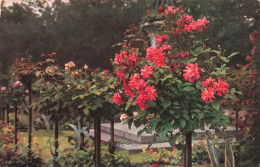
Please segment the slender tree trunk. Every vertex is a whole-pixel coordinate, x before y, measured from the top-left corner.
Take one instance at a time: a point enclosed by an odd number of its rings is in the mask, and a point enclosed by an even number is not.
[[[4,122],[5,120],[5,110],[4,103],[4,99],[2,99],[2,113],[3,117],[2,115]]]
[[[7,119],[7,123],[9,123],[9,105],[10,104],[6,103],[6,108],[7,114],[6,115]]]
[[[236,133],[238,131],[238,127],[239,115],[239,110],[236,109]]]
[[[83,150],[85,146],[84,145],[84,134],[80,133],[81,142],[80,149],[81,150]],[[79,119],[81,130],[83,126],[83,119],[81,117],[80,121]]]
[[[183,155],[182,154],[183,157],[183,167],[186,167],[186,139],[183,145],[183,151],[182,149]]]
[[[185,150],[186,154],[185,152],[186,155],[186,166],[184,167],[191,167],[192,165],[192,133],[188,133],[186,136],[186,149],[185,147],[186,151]]]
[[[29,94],[29,125],[28,140],[28,158],[31,159],[31,152],[32,136],[32,106],[31,108],[32,100],[32,93],[31,82],[28,86]]]
[[[109,151],[112,157],[112,161],[111,163],[114,167],[115,165],[115,160],[114,155],[115,151],[115,147],[114,132],[114,116],[113,114],[110,122],[110,138]]]
[[[114,147],[114,141],[115,143],[114,138],[114,117],[113,115],[110,123],[110,132],[111,136],[110,134],[111,138],[111,140],[110,138],[112,146]]]
[[[95,136],[95,167],[101,167],[101,156],[100,152],[101,142],[101,124],[100,115],[99,117],[98,113],[95,113],[94,125],[95,127],[94,126]]]
[[[58,150],[57,152],[59,145],[58,146],[58,141],[59,133],[58,135],[59,131],[58,127],[59,123],[59,112],[57,111],[55,111],[55,144],[54,142],[55,150],[55,155],[54,153],[55,159],[58,157]]]
[[[15,108],[15,119],[14,123],[15,127],[15,152],[17,149],[18,138],[17,135],[18,131],[17,126],[18,119],[16,118],[18,118],[17,109],[17,102],[15,102],[14,106],[15,104],[14,108],[15,106],[14,110]]]
[[[185,155],[184,162],[184,167],[191,167],[192,165],[192,132],[188,132],[185,137],[185,150],[184,157]],[[191,119],[192,115],[191,110],[189,110],[189,111],[189,116],[191,120],[192,118]]]

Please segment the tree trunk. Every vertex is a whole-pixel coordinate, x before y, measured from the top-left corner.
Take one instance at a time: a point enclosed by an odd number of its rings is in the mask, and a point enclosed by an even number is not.
[[[109,149],[109,153],[110,153],[112,158],[111,163],[112,166],[115,166],[115,157],[114,159],[115,148],[114,133],[114,116],[113,114],[110,122],[110,140]]]
[[[183,155],[182,153],[183,159],[183,167],[186,167],[186,139],[183,145],[183,151],[182,149]]]
[[[95,167],[101,167],[101,156],[100,152],[101,142],[101,126],[100,115],[99,117],[98,113],[95,113],[94,125],[95,127],[94,126],[95,134]]]
[[[186,163],[185,167],[191,167],[192,165],[192,134],[191,132],[187,134],[186,137],[185,153],[186,157]]]
[[[84,134],[80,133],[81,142],[80,149],[81,150],[83,150],[85,148],[84,141]],[[83,119],[81,117],[80,121],[79,119],[81,130],[83,126]]]
[[[5,120],[5,110],[4,103],[4,99],[2,99],[2,120],[6,121]]]
[[[31,158],[31,152],[32,136],[32,106],[31,108],[32,100],[32,93],[31,82],[28,86],[29,94],[29,123],[28,138],[28,157],[30,161]]]
[[[10,104],[6,103],[6,107],[7,113],[6,118],[7,116],[7,123],[9,123],[9,105]]]
[[[57,111],[55,111],[55,140],[54,144],[55,148],[55,155],[54,153],[55,160],[58,156],[58,151],[57,151],[59,146],[58,139],[59,135],[59,131],[58,127],[59,123],[59,112]]]
[[[17,126],[18,119],[16,118],[18,118],[17,111],[17,102],[15,102],[14,106],[15,104],[15,119],[14,123],[15,127],[15,152],[17,149],[17,142],[18,144],[17,135],[18,131]]]
[[[236,133],[238,131],[238,127],[239,117],[239,110],[236,109]]]

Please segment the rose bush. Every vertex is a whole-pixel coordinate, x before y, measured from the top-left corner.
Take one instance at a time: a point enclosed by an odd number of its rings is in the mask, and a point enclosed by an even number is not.
[[[113,95],[113,102],[120,106],[125,106],[125,112],[129,115],[126,119],[131,127],[132,122],[137,128],[144,124],[144,128],[137,134],[139,135],[145,132],[151,134],[158,135],[163,139],[167,136],[171,145],[175,145],[175,141],[178,136],[194,133],[195,128],[204,130],[206,126],[213,129],[220,130],[219,127],[226,127],[228,119],[225,115],[219,102],[223,99],[231,99],[236,91],[231,92],[228,85],[224,79],[228,69],[226,65],[231,57],[238,53],[225,56],[225,51],[220,50],[213,50],[203,45],[204,36],[203,32],[209,23],[206,18],[194,20],[192,16],[185,14],[183,8],[176,8],[169,6],[160,13],[163,23],[157,31],[156,40],[156,47],[147,47],[147,41],[141,43],[146,39],[138,38],[138,32],[127,36],[128,42],[125,42],[120,53],[115,55],[114,64],[116,74],[122,84],[121,90]],[[171,134],[175,129],[179,129],[176,135]],[[133,116],[133,112],[138,112],[138,116]]]

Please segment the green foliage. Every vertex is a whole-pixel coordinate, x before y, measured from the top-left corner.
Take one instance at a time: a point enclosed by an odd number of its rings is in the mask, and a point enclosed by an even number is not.
[[[178,6],[183,5],[185,10],[195,18],[197,19],[203,17],[205,17],[211,22],[208,29],[208,33],[206,36],[207,40],[206,42],[208,46],[212,48],[216,48],[216,44],[221,44],[222,49],[227,51],[226,55],[230,55],[233,52],[240,52],[236,59],[233,58],[229,64],[235,65],[238,63],[244,63],[244,59],[250,51],[252,45],[249,39],[249,35],[255,28],[259,27],[259,2],[256,0],[247,0],[249,1],[241,0],[229,0],[209,1],[205,1],[195,0],[191,1],[187,0],[182,0],[178,2]]]
[[[93,165],[94,155],[94,151],[92,148],[92,143],[88,143],[84,149],[82,150],[66,151],[60,150],[58,151],[59,155],[56,160],[52,159],[48,159],[46,163],[47,163],[48,166],[54,166],[54,163],[56,163],[55,165],[59,166],[60,167],[66,166],[85,167],[89,167]]]
[[[143,153],[140,154],[144,157],[145,157],[146,161],[152,164],[167,164],[176,165],[180,163],[181,161],[181,151],[176,149],[176,150],[171,151],[164,149],[166,148],[161,148],[155,149],[151,148],[147,150],[146,148],[143,148]]]
[[[107,153],[103,151],[102,158],[102,164],[105,166],[118,166],[131,167],[129,154],[126,152],[122,152],[124,151],[117,152],[113,154]]]

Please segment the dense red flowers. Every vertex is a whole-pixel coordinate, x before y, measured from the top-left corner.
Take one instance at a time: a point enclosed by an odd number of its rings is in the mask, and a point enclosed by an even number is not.
[[[164,35],[157,35],[156,38],[156,42],[162,45],[166,40],[167,42],[168,36],[167,34],[162,34]]]
[[[210,22],[205,18],[201,19],[198,19],[196,23],[196,21],[192,21],[188,24],[184,25],[184,27],[183,31],[190,32],[194,31],[192,30],[203,31],[204,26],[205,27],[207,28],[206,24],[207,24]]]
[[[183,76],[186,81],[193,82],[200,77],[200,73],[202,70],[203,69],[199,68],[197,63],[193,64],[187,63],[187,65],[183,71],[184,72]]]
[[[227,94],[227,89],[228,91],[229,85],[225,82],[227,81],[224,81],[220,78],[218,78],[218,82],[215,82],[215,79],[212,79],[210,76],[206,81],[202,81],[202,86],[205,87],[205,90],[202,89],[201,98],[205,103],[207,103],[209,99],[212,103],[212,98],[215,98],[215,93],[219,96],[221,96]]]
[[[162,49],[161,48],[153,47],[149,47],[147,50],[146,58],[149,60],[154,62],[155,66],[160,67],[164,65],[166,64],[164,64],[165,60],[165,57]]]
[[[143,78],[150,78],[150,74],[151,75],[154,73],[153,68],[154,67],[146,65],[142,68],[144,69],[141,69],[141,74]]]
[[[214,96],[215,92],[213,88],[211,87],[207,88],[206,87],[204,91],[202,88],[201,92],[202,90],[201,96],[201,100],[202,98],[203,102],[207,103],[209,99],[212,103],[213,102],[212,99],[212,98],[216,98]]]
[[[120,94],[118,93],[114,93],[113,98],[113,102],[120,106],[121,105],[125,103],[123,102]]]
[[[225,95],[226,94],[229,87],[229,86],[226,82],[226,81],[221,80],[223,79],[218,78],[218,83],[217,81],[215,90],[218,96],[222,96],[222,94]]]

